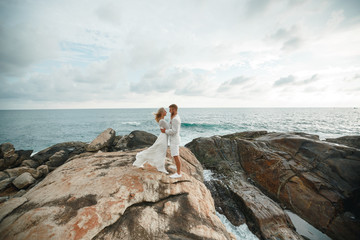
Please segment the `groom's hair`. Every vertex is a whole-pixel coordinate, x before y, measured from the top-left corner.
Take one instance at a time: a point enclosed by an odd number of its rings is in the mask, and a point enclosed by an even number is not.
[[[172,104],[168,107],[170,108],[174,108],[177,112],[178,109],[178,106],[176,104]]]

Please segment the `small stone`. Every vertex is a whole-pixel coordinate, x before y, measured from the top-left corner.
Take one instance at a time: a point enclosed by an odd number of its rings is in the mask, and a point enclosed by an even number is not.
[[[13,183],[18,189],[22,189],[34,183],[35,182],[35,178],[28,172],[26,172],[22,174],[13,181]]]

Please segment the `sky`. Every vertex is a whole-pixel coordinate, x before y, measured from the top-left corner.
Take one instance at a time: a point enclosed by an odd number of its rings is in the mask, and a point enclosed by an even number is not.
[[[181,107],[360,107],[360,1],[356,0],[170,0],[142,1],[138,0],[0,0],[0,109],[53,109],[76,108],[153,108],[165,106],[175,103]]]

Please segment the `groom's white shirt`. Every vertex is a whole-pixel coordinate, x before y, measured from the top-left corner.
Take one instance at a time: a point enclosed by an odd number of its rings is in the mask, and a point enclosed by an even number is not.
[[[170,128],[165,131],[166,134],[170,136],[169,137],[170,145],[180,145],[180,134],[181,120],[179,115],[177,114],[170,122]]]

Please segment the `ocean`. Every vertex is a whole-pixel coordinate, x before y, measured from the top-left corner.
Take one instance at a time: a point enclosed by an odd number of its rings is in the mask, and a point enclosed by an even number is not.
[[[117,135],[126,135],[135,130],[142,130],[158,135],[159,129],[152,113],[158,109],[72,109],[70,110],[0,110],[0,143],[9,142],[13,144],[17,150],[26,150],[30,149],[36,152],[58,143],[70,141],[77,141],[90,142],[99,134],[107,128],[115,129]],[[182,146],[198,137],[207,137],[215,135],[222,135],[237,132],[259,130],[282,132],[296,131],[319,135],[321,139],[338,137],[346,135],[360,135],[360,109],[354,108],[179,108],[179,114],[182,120],[181,131]],[[170,113],[165,119],[169,121]]]

